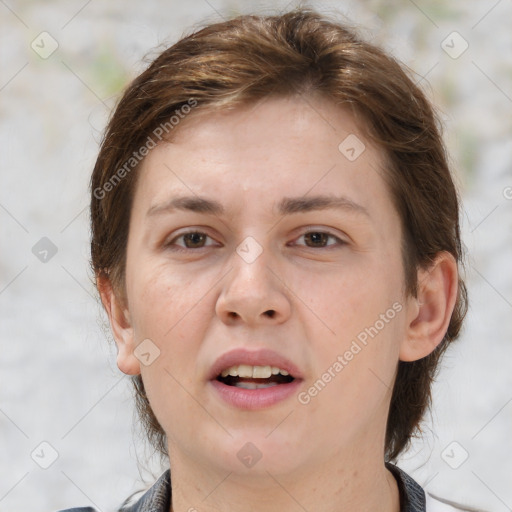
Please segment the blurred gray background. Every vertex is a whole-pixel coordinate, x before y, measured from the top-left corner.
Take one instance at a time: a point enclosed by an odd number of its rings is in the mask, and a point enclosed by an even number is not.
[[[214,0],[122,2],[93,0],[47,1],[0,0],[0,113],[1,161],[0,216],[1,238],[0,263],[0,511],[50,511],[59,508],[89,504],[103,511],[113,510],[130,493],[152,482],[162,470],[133,428],[131,386],[115,365],[115,350],[103,328],[105,318],[97,301],[88,265],[88,181],[109,111],[125,85],[145,67],[144,56],[156,56],[155,47],[173,42],[200,25],[240,13],[267,13],[293,7],[298,3]],[[355,1],[308,2],[312,7],[360,26],[364,36],[389,50],[409,67],[441,112],[454,171],[464,201],[463,234],[468,253],[467,275],[471,304],[463,337],[447,354],[434,391],[434,408],[425,425],[424,435],[399,462],[431,493],[490,511],[512,510],[512,369],[512,137],[512,1],[361,0]]]

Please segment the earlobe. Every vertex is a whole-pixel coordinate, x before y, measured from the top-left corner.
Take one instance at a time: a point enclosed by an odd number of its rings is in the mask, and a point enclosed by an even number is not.
[[[400,361],[415,361],[427,356],[438,346],[446,334],[456,301],[458,288],[458,277],[457,264],[454,258],[450,253],[443,251],[438,254],[429,269],[419,269],[418,277],[417,297],[410,297],[407,308],[407,312],[409,316],[407,320],[406,333],[400,349]]]
[[[140,361],[134,356],[135,343],[132,326],[128,309],[123,301],[116,297],[110,279],[106,276],[98,276],[96,280],[102,303],[108,316],[111,328],[116,344],[118,352],[117,357],[117,365],[122,372],[129,375],[136,375],[140,374]]]

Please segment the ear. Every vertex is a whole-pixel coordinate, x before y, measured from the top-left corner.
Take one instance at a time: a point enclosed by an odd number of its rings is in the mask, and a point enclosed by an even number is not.
[[[407,303],[407,318],[406,335],[400,349],[400,361],[415,361],[427,356],[438,346],[446,334],[456,301],[458,288],[458,277],[457,264],[452,254],[444,251],[438,254],[429,269],[419,269],[418,274],[418,284],[417,297],[410,297]]]
[[[125,300],[122,300],[115,295],[110,279],[106,276],[99,276],[96,280],[102,303],[107,313],[114,338],[118,349],[117,360],[117,365],[122,372],[129,375],[136,375],[140,374],[140,361],[135,357],[134,352],[135,347],[133,330],[128,309],[125,305]]]

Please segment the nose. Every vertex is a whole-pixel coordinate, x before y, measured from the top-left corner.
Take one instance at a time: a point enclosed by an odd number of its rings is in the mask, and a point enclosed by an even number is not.
[[[222,289],[216,304],[216,313],[227,325],[234,325],[238,323],[254,326],[261,324],[277,324],[285,322],[289,318],[291,311],[291,304],[287,293],[288,289],[275,264],[268,255],[270,250],[264,250],[255,261],[250,262],[246,261],[236,252],[232,256],[230,264],[231,270],[227,275]]]

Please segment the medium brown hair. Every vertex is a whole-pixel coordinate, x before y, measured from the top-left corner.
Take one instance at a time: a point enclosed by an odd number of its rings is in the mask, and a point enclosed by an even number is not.
[[[125,265],[130,213],[137,177],[138,159],[132,160],[166,122],[166,139],[180,126],[170,126],[168,121],[194,102],[193,115],[215,109],[229,109],[253,103],[271,95],[289,96],[298,94],[305,98],[318,94],[352,111],[365,128],[365,134],[381,149],[386,161],[385,177],[402,224],[402,254],[407,294],[416,295],[418,268],[427,268],[439,251],[449,251],[461,266],[462,256],[459,222],[459,201],[450,172],[436,114],[423,93],[395,60],[377,47],[361,39],[353,30],[310,9],[298,9],[281,15],[269,16],[247,15],[210,25],[182,39],[164,51],[126,89],[108,125],[91,179],[91,265],[96,277],[109,278],[117,297],[125,300]],[[467,308],[466,287],[459,276],[458,298],[444,339],[430,355],[415,362],[399,362],[390,405],[385,442],[386,459],[394,461],[416,431],[431,400],[431,387],[440,357],[459,333]],[[140,375],[133,378],[138,412],[152,444],[165,456],[167,450],[165,434],[152,411]]]

